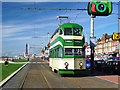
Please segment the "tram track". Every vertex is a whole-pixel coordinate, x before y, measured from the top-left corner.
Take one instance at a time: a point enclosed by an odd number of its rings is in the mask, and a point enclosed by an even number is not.
[[[30,66],[29,66],[29,69],[28,72],[25,74],[25,76],[22,82],[21,83],[20,87],[19,88],[22,90],[23,89],[32,87],[32,85],[33,85],[33,87],[35,87],[34,84],[30,84],[30,82],[29,81],[32,81],[32,79],[30,77],[33,77],[34,78],[34,76],[39,79],[39,80],[34,83],[40,83],[38,81],[40,81],[40,79],[42,84],[40,87],[36,87],[36,88],[52,88],[52,86],[50,85],[50,82],[48,80],[46,76],[44,71],[45,68],[42,66],[42,63],[37,63],[35,64],[35,63],[31,63],[29,64]],[[33,67],[39,70],[39,71],[36,72],[35,71],[29,71],[33,69]],[[33,75],[33,73],[35,74]],[[30,75],[30,74],[32,74]],[[35,72],[35,73],[34,72]],[[30,85],[31,85],[31,86]]]
[[[19,87],[20,90],[22,90],[26,79],[27,78],[30,65],[30,63],[27,70],[27,71]]]
[[[44,79],[46,82],[48,86],[48,88],[52,88],[52,87],[46,77],[44,73],[41,71],[41,73],[44,78]]]
[[[42,73],[44,73],[44,77],[45,75],[48,82],[49,82],[51,87],[49,88],[67,88],[65,89],[70,88],[76,88],[74,86],[65,80],[64,81],[63,77],[60,77],[62,76],[58,74],[51,71],[51,70],[47,64],[43,64],[42,66],[44,70],[45,69],[47,70]]]
[[[76,80],[68,77],[64,77],[62,78],[70,84],[74,86],[74,87],[80,89],[78,90],[82,90],[82,88]]]
[[[47,88],[51,89],[55,88],[68,89],[68,90],[73,88],[77,89],[82,90],[85,88],[108,88],[109,86],[114,87],[116,87],[116,85],[114,85],[111,83],[98,79],[94,77],[89,77],[73,76],[75,75],[71,76],[67,75],[66,76],[62,76],[56,73],[52,72],[48,65],[48,63],[38,63],[42,61],[40,60],[35,60],[32,62],[39,62],[37,63],[30,63],[23,69],[22,73],[20,72],[22,74],[17,75],[15,79],[14,77],[14,81],[12,81],[12,83],[8,86],[12,85],[10,86],[14,85],[15,86],[18,84],[18,85],[17,89],[18,88],[21,90],[32,89],[30,88],[35,89],[37,88],[42,89],[47,89]],[[24,77],[19,79],[18,77],[19,77],[21,76]],[[16,83],[17,81],[18,80],[19,83]]]

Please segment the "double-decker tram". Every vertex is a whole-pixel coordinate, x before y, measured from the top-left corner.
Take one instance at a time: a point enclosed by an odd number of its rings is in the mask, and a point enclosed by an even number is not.
[[[76,72],[81,71],[86,69],[85,52],[84,46],[85,40],[84,36],[82,32],[83,32],[83,27],[81,25],[74,23],[66,23],[59,25],[59,26],[51,37],[50,42],[50,51],[49,66],[53,69],[51,70],[56,72],[56,71],[60,74],[76,74]]]

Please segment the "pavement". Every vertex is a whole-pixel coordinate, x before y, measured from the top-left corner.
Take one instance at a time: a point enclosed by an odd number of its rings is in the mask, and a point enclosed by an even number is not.
[[[116,84],[119,84],[120,83],[119,79],[120,81],[120,76],[116,75],[107,75],[103,76],[96,76],[96,77],[107,81],[112,82]]]
[[[88,74],[91,76],[95,76],[95,77],[100,79],[103,80],[114,83],[118,85],[120,84],[120,76],[118,75],[112,74],[108,74],[104,72],[96,71],[92,74]]]
[[[21,64],[30,63],[28,62],[18,62],[8,61],[9,63],[16,64]],[[5,61],[4,60],[0,60],[0,63],[4,63]]]

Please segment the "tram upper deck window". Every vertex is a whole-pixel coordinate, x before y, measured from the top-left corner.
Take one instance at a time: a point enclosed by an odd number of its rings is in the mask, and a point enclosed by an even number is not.
[[[62,31],[63,30],[59,29],[59,35],[62,35]]]
[[[64,35],[72,35],[72,28],[65,28],[64,31]]]
[[[79,36],[81,35],[80,29],[78,28],[73,28],[73,34]]]

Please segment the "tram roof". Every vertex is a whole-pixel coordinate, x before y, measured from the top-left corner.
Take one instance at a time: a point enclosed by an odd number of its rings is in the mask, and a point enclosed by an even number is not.
[[[69,25],[72,26],[77,26],[82,27],[82,26],[76,23],[65,23],[59,26],[60,27],[64,27],[68,25],[69,27]]]
[[[51,37],[52,39],[53,37],[56,33],[57,31],[58,33],[59,28],[69,26],[69,25],[73,27],[76,26],[80,26],[78,27],[84,28],[82,26],[76,23],[66,23],[59,25],[59,26],[56,30]]]

